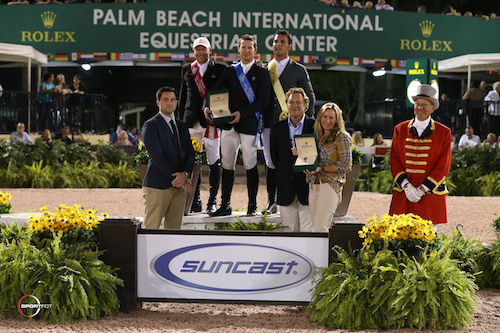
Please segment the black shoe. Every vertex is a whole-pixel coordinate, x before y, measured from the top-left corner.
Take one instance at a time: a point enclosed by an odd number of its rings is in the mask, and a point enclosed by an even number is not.
[[[212,203],[208,203],[207,206],[206,213],[210,215],[214,213],[217,209],[216,203],[214,202]]]
[[[219,208],[216,211],[209,215],[213,217],[223,216],[227,216],[232,214],[232,209],[230,205],[229,204],[225,205],[221,204]]]
[[[262,214],[263,216],[266,212],[268,215],[272,214],[276,214],[277,212],[277,204],[275,203],[268,202],[267,206],[265,208],[262,212]]]
[[[247,216],[255,216],[256,214],[256,205],[252,204],[249,204],[248,207],[247,212]]]
[[[197,202],[193,202],[192,206],[191,207],[191,212],[195,213],[203,211],[202,210],[202,205],[201,201]]]

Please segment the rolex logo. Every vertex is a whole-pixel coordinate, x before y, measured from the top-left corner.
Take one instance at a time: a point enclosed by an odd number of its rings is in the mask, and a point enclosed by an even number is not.
[[[417,69],[418,69],[420,64],[419,63],[418,61],[414,63],[414,68]]]
[[[44,26],[48,29],[52,28],[55,20],[57,16],[52,12],[48,11],[46,12],[45,12],[41,15]]]
[[[432,33],[432,31],[435,25],[430,21],[428,20],[424,20],[426,21],[422,21],[419,25],[421,30],[424,37],[430,37]]]

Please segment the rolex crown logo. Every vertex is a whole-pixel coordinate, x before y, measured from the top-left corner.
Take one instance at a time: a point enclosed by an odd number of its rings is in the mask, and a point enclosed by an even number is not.
[[[41,15],[44,26],[48,29],[52,28],[52,27],[57,16],[52,12],[48,11],[46,12],[45,12]]]
[[[426,21],[422,21],[419,25],[421,30],[424,37],[430,37],[432,33],[432,31],[435,25],[430,21],[428,20],[424,20]]]
[[[414,63],[415,70],[416,69],[418,69],[420,64],[418,61]]]

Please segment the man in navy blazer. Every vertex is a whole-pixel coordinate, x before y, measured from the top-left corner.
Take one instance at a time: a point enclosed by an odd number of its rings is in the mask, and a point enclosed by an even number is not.
[[[230,201],[234,180],[235,165],[239,144],[242,148],[243,162],[247,175],[247,182],[248,198],[247,215],[256,215],[256,202],[259,180],[257,165],[257,153],[256,136],[258,132],[259,116],[264,115],[269,103],[271,85],[268,71],[255,63],[254,57],[257,51],[257,42],[254,36],[244,35],[239,38],[238,52],[241,57],[241,61],[233,67],[228,67],[217,82],[213,85],[211,91],[227,87],[230,91],[230,102],[229,108],[235,119],[226,124],[221,124],[222,131],[221,138],[222,190],[222,201],[220,206],[211,216],[229,216],[232,212]],[[205,117],[209,122],[209,109],[205,107]],[[253,101],[249,97],[253,91]],[[236,73],[241,70],[241,77]],[[249,89],[243,89],[244,84]]]
[[[219,187],[220,177],[220,130],[216,126],[207,124],[203,111],[204,101],[207,92],[222,74],[227,67],[225,64],[217,63],[210,59],[211,50],[211,45],[208,39],[204,37],[199,37],[193,41],[192,47],[196,60],[186,65],[182,68],[181,77],[179,104],[178,110],[179,114],[179,118],[185,121],[189,128],[190,135],[195,137],[204,146],[210,171],[209,176],[209,197],[207,205],[207,213],[213,213],[217,209],[216,202],[216,198]],[[198,181],[191,211],[196,212],[201,211],[201,202],[199,194],[200,181]]]
[[[177,107],[177,93],[173,87],[161,87],[156,94],[156,102],[159,108],[159,113],[144,123],[142,130],[144,144],[149,153],[148,169],[142,184],[142,188],[145,205],[145,216],[144,227],[148,229],[158,229],[164,217],[164,229],[180,229],[185,206],[186,194],[191,191],[191,186],[187,181],[189,175],[193,171],[195,155],[186,123],[174,117],[174,113]]]
[[[268,65],[268,69],[270,73],[272,85],[270,102],[264,120],[263,143],[264,141],[264,155],[267,167],[266,182],[268,194],[268,203],[262,213],[267,212],[269,214],[276,213],[277,209],[275,201],[276,191],[276,169],[272,162],[269,143],[270,137],[270,130],[273,124],[284,119],[289,115],[286,109],[285,93],[291,88],[296,87],[302,87],[309,99],[309,107],[306,111],[307,116],[314,117],[314,112],[315,96],[310,78],[305,66],[293,60],[289,56],[289,52],[292,48],[292,35],[286,30],[276,30],[273,40],[273,48],[274,58]],[[277,80],[276,84],[273,83],[273,74],[275,80]]]
[[[295,147],[294,135],[313,133],[315,120],[304,113],[309,105],[309,99],[303,88],[291,88],[286,95],[287,108],[289,112],[289,118],[279,121],[272,126],[270,134],[271,158],[276,168],[277,192],[277,202],[280,208],[281,220],[282,225],[289,227],[284,231],[301,232],[313,232],[313,225],[309,211],[308,200],[309,187],[306,181],[304,172],[293,172],[293,166],[296,158],[293,154],[291,149]]]

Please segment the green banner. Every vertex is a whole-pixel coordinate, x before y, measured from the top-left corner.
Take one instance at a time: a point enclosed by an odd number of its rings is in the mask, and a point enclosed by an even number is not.
[[[491,43],[490,36],[500,35],[500,20],[484,20],[480,18],[447,16],[443,15],[351,9],[343,13],[338,9],[325,6],[322,2],[305,0],[287,4],[280,2],[265,1],[230,2],[219,0],[199,2],[172,0],[157,3],[40,5],[36,6],[3,6],[0,12],[1,32],[1,42],[31,45],[42,52],[50,54],[50,60],[115,60],[182,61],[192,59],[191,41],[201,35],[209,38],[217,60],[235,60],[239,35],[246,33],[257,35],[260,56],[266,61],[272,53],[272,38],[275,31],[281,28],[287,29],[294,35],[292,54],[298,60],[305,63],[375,66],[392,60],[414,58],[430,58],[438,60],[469,53],[500,52],[500,43]]]

